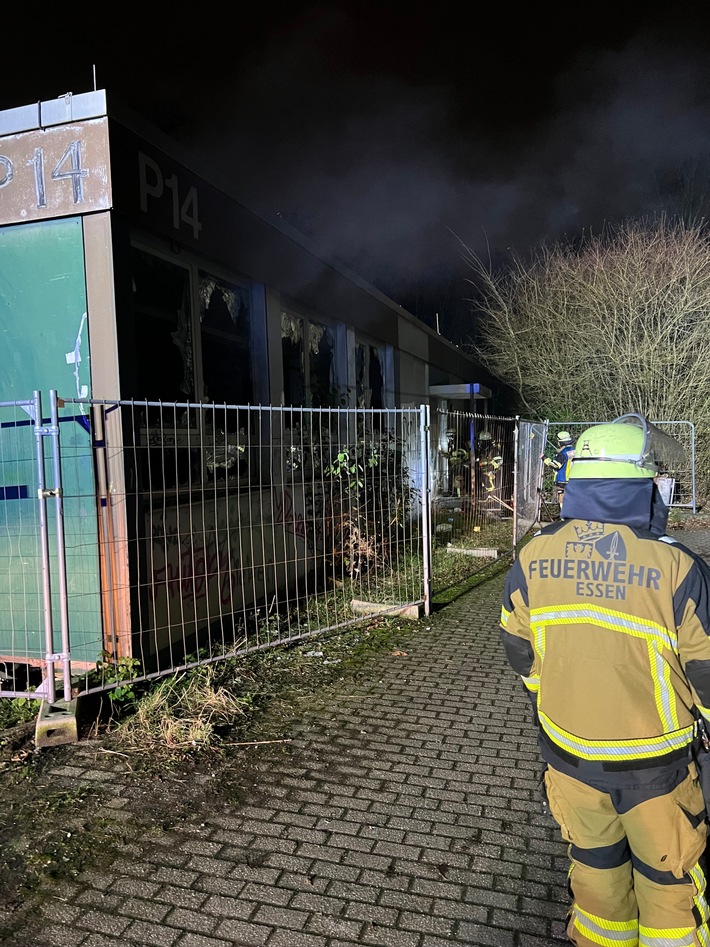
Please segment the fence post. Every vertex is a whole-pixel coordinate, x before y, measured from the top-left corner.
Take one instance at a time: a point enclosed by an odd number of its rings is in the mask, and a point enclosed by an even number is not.
[[[43,422],[41,396],[39,391],[34,391],[34,427],[36,450],[37,480],[37,491],[39,506],[40,543],[42,567],[43,605],[44,613],[46,678],[37,693],[46,699],[47,704],[52,705],[56,702],[55,666],[58,661],[62,661],[63,679],[63,695],[66,702],[71,701],[71,674],[65,549],[61,468],[59,445],[58,393],[54,390],[50,392],[50,424],[46,427]],[[55,502],[56,553],[58,578],[58,594],[61,634],[61,652],[55,651],[49,540],[47,514],[47,501],[51,497]],[[51,437],[51,447],[54,485],[48,488],[46,483],[44,437]]]
[[[513,544],[512,557],[514,562],[516,557],[516,553],[518,538],[518,505],[519,463],[519,437],[520,417],[516,414],[515,419],[513,449],[514,457],[513,480]]]
[[[106,624],[106,638],[110,644],[110,652],[118,658],[118,645],[116,632],[115,603],[116,592],[114,575],[111,513],[109,507],[110,502],[108,484],[109,478],[107,465],[106,422],[105,406],[101,404],[91,404],[92,448],[96,472],[97,496],[99,507],[101,528],[100,533],[100,545],[103,549],[105,564],[106,586],[103,598],[106,603],[102,610]]]
[[[49,548],[46,505],[47,493],[45,485],[44,444],[43,438],[45,431],[42,424],[42,408],[40,391],[34,390],[33,395],[33,411],[36,457],[36,473],[39,525],[41,561],[45,642],[45,661],[46,677],[43,683],[47,701],[51,704],[56,701],[54,666],[56,659],[54,645]]]
[[[692,501],[692,511],[694,515],[697,511],[696,478],[695,447],[695,426],[691,421],[691,465]]]
[[[431,611],[432,581],[431,559],[432,555],[431,538],[431,506],[432,496],[430,476],[430,406],[422,404],[420,408],[420,435],[421,455],[420,459],[421,473],[422,537],[424,600],[425,615],[429,615]]]
[[[66,560],[63,499],[63,488],[61,463],[57,390],[51,390],[50,395],[50,426],[48,433],[51,439],[54,485],[49,494],[54,498],[57,548],[56,552],[58,573],[61,638],[61,656],[63,671],[63,681],[64,701],[71,701],[71,671]]]

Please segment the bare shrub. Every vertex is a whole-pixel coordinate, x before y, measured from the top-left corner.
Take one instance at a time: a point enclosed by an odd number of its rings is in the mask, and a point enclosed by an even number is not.
[[[701,497],[710,496],[710,240],[702,226],[692,226],[662,218],[629,222],[585,239],[578,247],[564,242],[539,249],[530,261],[514,256],[505,272],[497,272],[474,254],[468,254],[480,314],[479,341],[472,347],[479,359],[517,391],[528,412],[555,420],[604,420],[634,410],[657,420],[690,420],[696,425],[698,490]]]

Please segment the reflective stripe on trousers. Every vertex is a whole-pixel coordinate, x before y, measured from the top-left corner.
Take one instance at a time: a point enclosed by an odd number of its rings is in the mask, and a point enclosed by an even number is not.
[[[689,765],[686,777],[671,791],[654,797],[650,789],[638,803],[638,790],[630,807],[622,789],[611,796],[550,768],[544,776],[551,813],[559,825],[564,839],[569,842],[570,882],[574,900],[567,931],[570,940],[579,947],[710,947],[709,908],[705,896],[706,879],[701,861],[705,851],[707,828],[704,818],[704,803],[694,764]]]

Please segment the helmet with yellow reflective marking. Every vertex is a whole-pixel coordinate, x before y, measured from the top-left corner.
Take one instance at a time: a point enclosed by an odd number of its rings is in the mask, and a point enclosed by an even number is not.
[[[565,430],[560,430],[557,435],[557,440],[560,445],[564,446],[572,444],[573,439],[570,433]]]
[[[585,430],[577,440],[575,454],[569,474],[569,479],[622,479],[651,478],[682,463],[684,454],[682,446],[675,440],[661,431],[640,414],[626,414],[609,423],[596,425]]]

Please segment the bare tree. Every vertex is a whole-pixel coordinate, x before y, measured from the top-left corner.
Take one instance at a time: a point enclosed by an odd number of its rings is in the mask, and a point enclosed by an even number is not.
[[[478,343],[471,346],[484,365],[515,388],[529,412],[555,420],[601,420],[636,410],[658,420],[690,420],[696,425],[699,484],[706,495],[710,490],[710,239],[702,227],[662,218],[629,222],[588,237],[577,246],[562,243],[539,249],[530,261],[514,256],[505,272],[495,272],[475,254],[468,255],[480,318]]]

